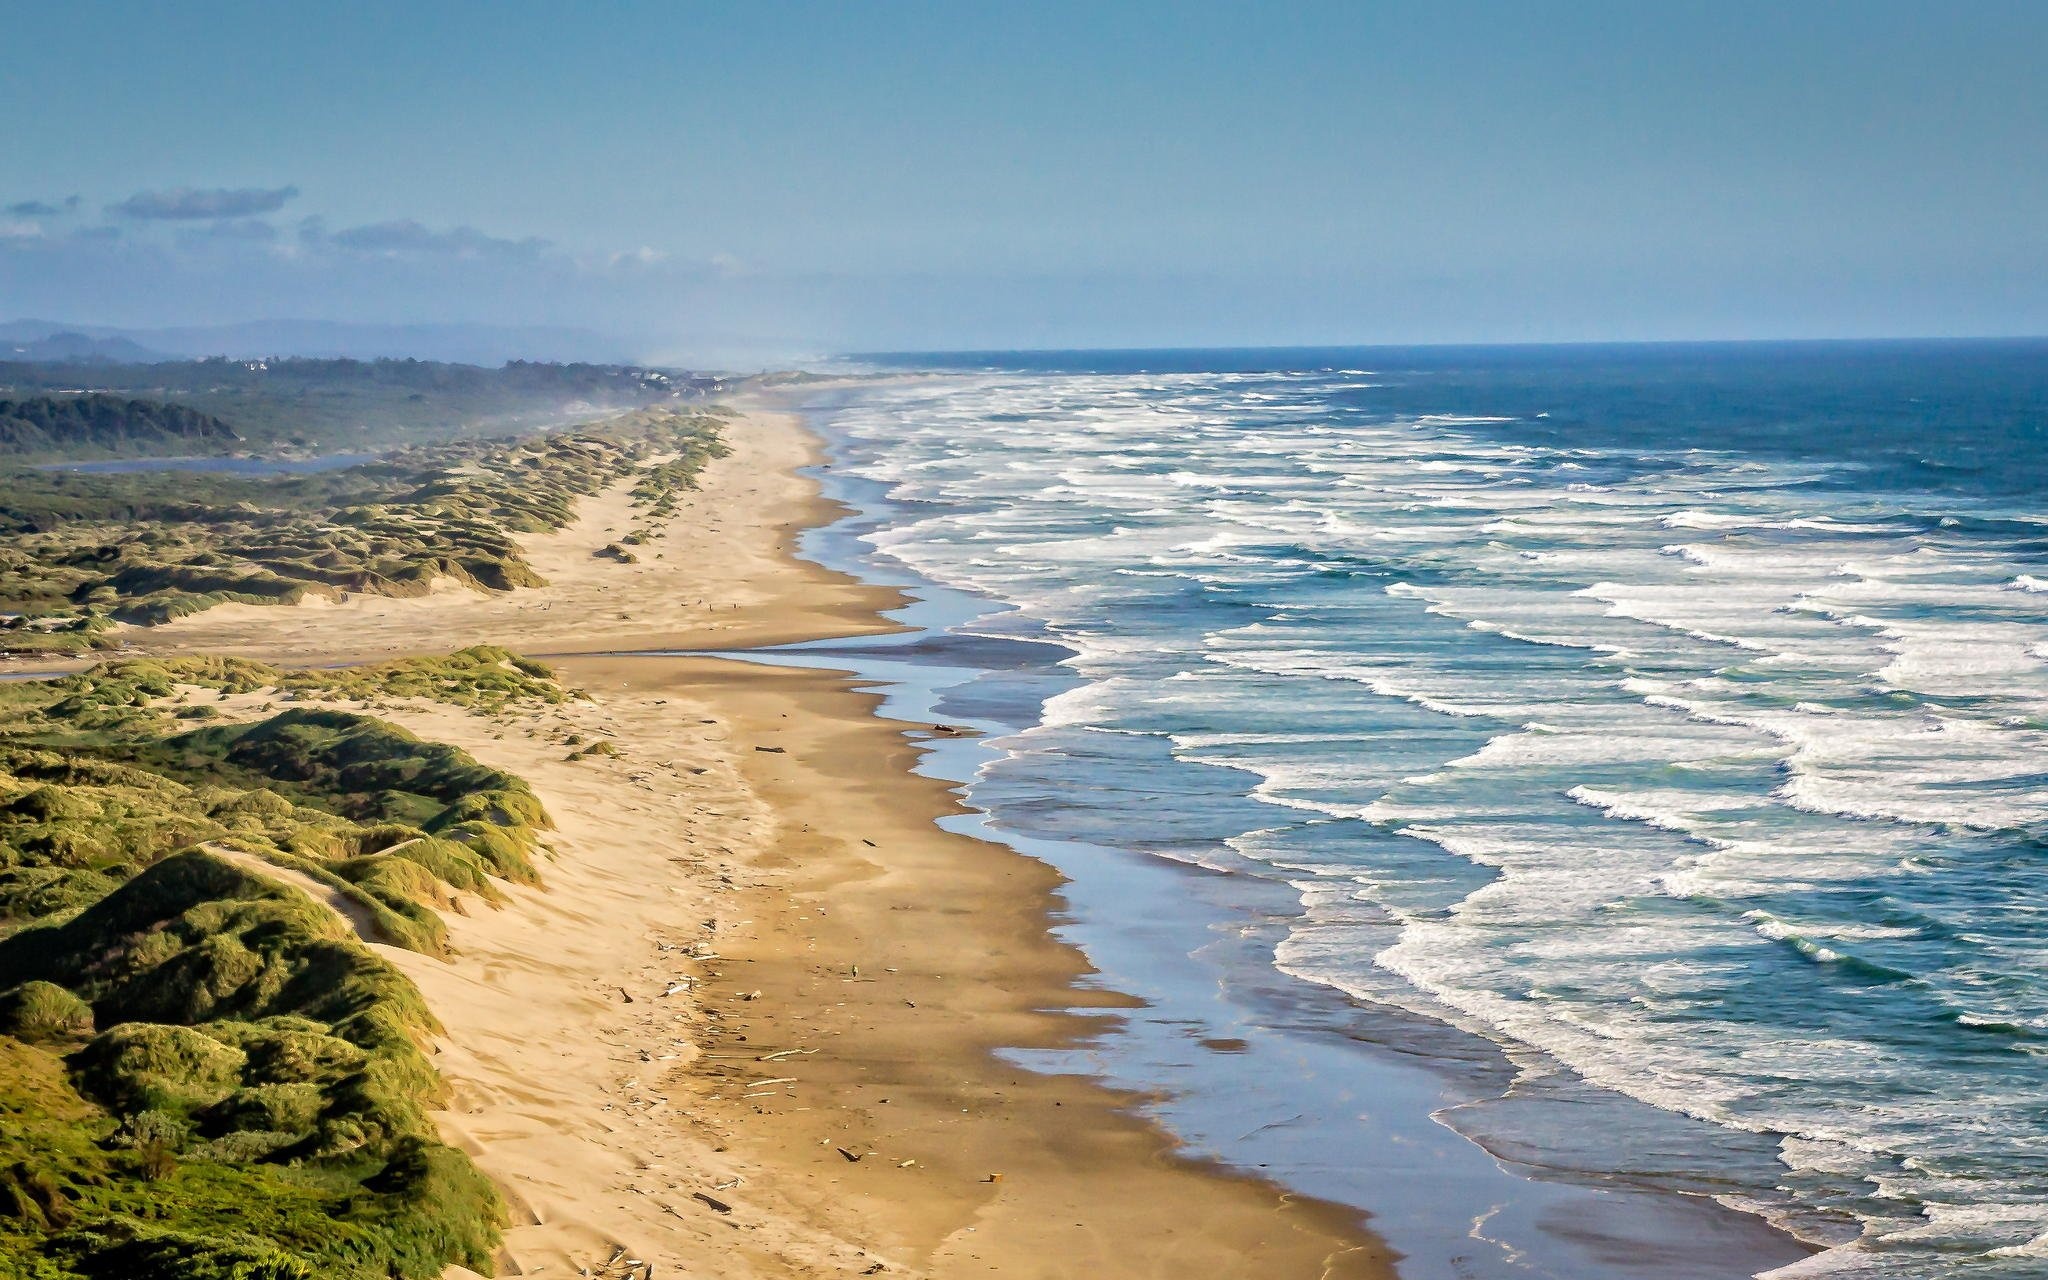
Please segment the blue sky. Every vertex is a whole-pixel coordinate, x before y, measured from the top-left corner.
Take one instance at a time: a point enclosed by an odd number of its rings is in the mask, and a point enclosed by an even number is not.
[[[0,93],[0,314],[126,325],[220,323],[261,317],[579,325],[617,334],[648,356],[721,346],[798,352],[847,348],[2048,333],[2047,4],[1569,4],[687,3],[324,5],[0,3],[11,53]]]

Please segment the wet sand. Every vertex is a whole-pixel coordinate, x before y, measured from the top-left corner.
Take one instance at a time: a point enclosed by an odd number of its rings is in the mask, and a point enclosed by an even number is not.
[[[377,711],[528,778],[559,824],[543,890],[514,890],[503,908],[472,901],[449,917],[452,961],[385,949],[420,985],[447,1029],[436,1058],[452,1089],[443,1125],[505,1188],[515,1211],[501,1273],[567,1275],[640,1259],[661,1275],[1387,1276],[1390,1253],[1353,1212],[1177,1155],[1172,1139],[1133,1109],[1142,1100],[1076,1076],[1034,1074],[1005,1062],[999,1050],[1071,1047],[1127,999],[1088,983],[1084,957],[1050,933],[1062,910],[1059,876],[1040,862],[933,825],[956,805],[942,784],[912,775],[917,749],[844,676],[725,660],[618,656],[639,649],[729,647],[875,632],[897,597],[793,558],[796,533],[837,513],[794,469],[816,459],[815,443],[790,416],[755,410],[732,427],[734,454],[708,469],[702,492],[635,566],[594,556],[626,523],[623,487],[588,503],[578,523],[529,547],[548,587],[497,596],[458,590],[406,601],[361,596],[324,608],[223,607],[135,637],[155,651],[234,653],[292,663],[336,663],[489,643],[547,655],[590,699],[493,718],[417,703]],[[619,754],[569,760],[571,737],[610,740]]]

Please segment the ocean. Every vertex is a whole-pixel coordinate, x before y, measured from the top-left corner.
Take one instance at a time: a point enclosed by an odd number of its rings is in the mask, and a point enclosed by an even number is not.
[[[818,393],[808,415],[832,446],[831,486],[855,513],[811,544],[817,558],[909,587],[925,601],[904,650],[847,657],[921,716],[984,730],[951,765],[977,827],[1054,862],[1074,880],[1066,932],[1149,1011],[1110,1021],[1095,1047],[1057,1063],[1156,1093],[1155,1112],[1197,1151],[1367,1210],[1406,1259],[1404,1276],[2023,1276],[2048,1273],[2048,342],[1959,342],[1028,353],[862,357],[896,376]]]

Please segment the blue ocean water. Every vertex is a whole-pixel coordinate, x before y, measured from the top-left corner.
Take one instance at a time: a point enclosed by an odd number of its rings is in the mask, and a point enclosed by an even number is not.
[[[1755,1139],[1775,1163],[1727,1170],[1727,1199],[1768,1213],[1826,1250],[1778,1275],[2035,1276],[2048,1272],[2048,847],[2048,342],[1007,354],[877,359],[918,373],[845,396],[826,416],[844,470],[887,499],[866,543],[921,577],[1010,607],[995,629],[1047,636],[1073,652],[1037,717],[973,783],[973,801],[1008,828],[1254,874],[1295,902],[1271,956],[1278,971],[1502,1044],[1532,1096],[1552,1074]]]

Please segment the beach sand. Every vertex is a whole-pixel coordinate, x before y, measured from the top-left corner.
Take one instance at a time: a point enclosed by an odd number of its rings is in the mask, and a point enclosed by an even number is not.
[[[916,749],[843,676],[726,660],[622,656],[638,649],[726,647],[876,631],[896,597],[793,559],[795,533],[836,513],[794,469],[816,458],[816,444],[793,417],[756,408],[731,427],[733,454],[710,467],[700,496],[634,566],[592,555],[626,526],[624,492],[603,494],[569,530],[531,542],[530,556],[550,586],[496,597],[461,590],[406,601],[361,597],[321,608],[219,608],[138,636],[153,651],[236,653],[293,663],[335,663],[489,643],[545,655],[590,699],[495,717],[407,702],[376,712],[528,778],[558,823],[542,890],[514,889],[502,908],[471,900],[449,916],[452,960],[383,948],[420,986],[446,1029],[435,1058],[452,1089],[443,1129],[504,1186],[514,1213],[501,1274],[614,1274],[639,1259],[661,1276],[1386,1276],[1390,1257],[1352,1210],[1292,1196],[1270,1184],[1176,1156],[1171,1138],[1133,1110],[1142,1101],[1081,1078],[1033,1074],[1006,1064],[1000,1049],[1076,1044],[1127,1000],[1088,984],[1085,958],[1049,933],[1060,907],[1056,874],[1034,860],[934,826],[956,803],[941,784],[911,774]],[[570,759],[572,738],[611,741],[618,754]]]
[[[638,563],[627,564],[599,553],[634,526],[628,480],[578,504],[576,521],[559,532],[522,539],[523,553],[547,586],[504,593],[483,592],[449,582],[429,595],[409,599],[357,593],[337,603],[315,597],[296,607],[227,603],[152,629],[129,629],[122,638],[144,650],[240,654],[285,663],[344,663],[450,650],[481,643],[501,644],[531,656],[692,648],[742,648],[888,630],[877,614],[902,602],[899,596],[794,558],[800,531],[836,519],[840,508],[818,496],[816,483],[793,473],[822,459],[818,443],[792,415],[756,407],[726,432],[730,455],[707,464],[699,491],[684,498],[669,531],[637,550]]]

